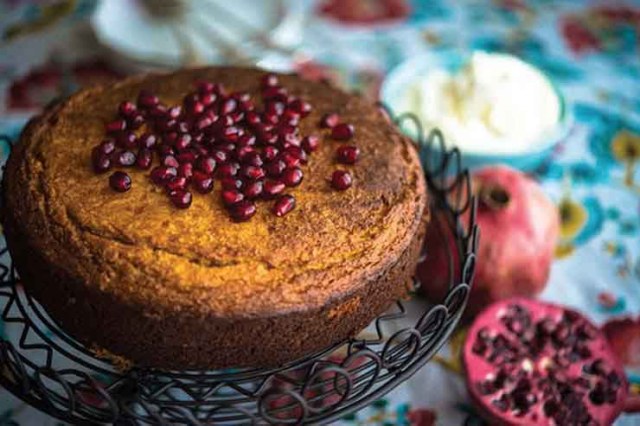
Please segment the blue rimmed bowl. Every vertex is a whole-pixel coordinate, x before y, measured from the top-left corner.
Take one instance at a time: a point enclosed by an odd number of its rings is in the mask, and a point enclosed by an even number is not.
[[[549,157],[557,144],[568,136],[573,126],[573,118],[565,98],[553,81],[538,68],[536,68],[551,84],[560,102],[560,111],[559,118],[556,128],[552,131],[547,133],[538,141],[525,150],[515,153],[491,153],[475,151],[461,148],[462,165],[466,168],[473,169],[496,164],[506,164],[526,172],[535,169]],[[450,72],[455,72],[461,69],[469,60],[471,54],[457,51],[446,51],[444,52],[422,54],[403,62],[389,72],[382,84],[380,96],[382,102],[397,116],[403,114],[403,99],[407,90],[418,78],[423,77],[435,69],[444,69]],[[416,126],[408,120],[404,120],[399,126],[403,132],[416,140],[418,133]],[[428,155],[438,155],[442,152],[438,144],[434,144]],[[423,158],[423,163],[428,160]],[[444,139],[448,138],[445,133]]]

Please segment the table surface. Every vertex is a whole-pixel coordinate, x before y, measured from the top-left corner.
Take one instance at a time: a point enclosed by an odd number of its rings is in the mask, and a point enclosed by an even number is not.
[[[400,21],[346,27],[328,23],[316,15],[311,17],[300,48],[307,60],[295,60],[287,65],[307,75],[325,75],[347,88],[358,89],[374,100],[385,73],[402,61],[420,53],[478,49],[512,52],[543,69],[563,91],[576,120],[573,130],[533,175],[562,211],[562,234],[548,286],[540,298],[576,307],[600,324],[625,317],[632,319],[620,323],[611,339],[625,339],[634,350],[622,354],[634,391],[640,393],[640,201],[640,2],[621,4],[510,0],[448,2],[440,0],[399,0],[409,4],[410,13]],[[91,0],[60,1],[70,7],[53,12],[38,1],[0,0],[0,32],[5,40],[0,46],[0,133],[17,136],[26,119],[51,99],[76,87],[112,79],[124,73],[100,55],[86,19],[94,8]],[[446,425],[481,424],[468,401],[458,359],[462,330],[434,361],[417,373],[413,378],[371,406],[342,420],[340,424],[397,425]],[[59,424],[0,390],[0,424]],[[640,425],[640,415],[623,415],[615,425]],[[348,0],[354,3],[368,3],[362,0]]]

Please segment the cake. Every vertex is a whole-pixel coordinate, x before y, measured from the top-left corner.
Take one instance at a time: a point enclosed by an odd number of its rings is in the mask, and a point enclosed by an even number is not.
[[[49,108],[29,123],[10,155],[4,175],[2,220],[10,253],[25,288],[69,334],[90,347],[122,357],[138,365],[167,369],[205,369],[277,366],[355,335],[396,300],[407,294],[428,220],[426,184],[412,141],[401,135],[378,108],[325,82],[310,82],[293,75],[277,75],[250,68],[213,67],[127,78],[111,86],[88,88]],[[269,164],[281,158],[286,160],[287,177]],[[201,173],[185,180],[184,161]],[[226,148],[227,160],[212,152],[215,147]],[[157,135],[155,147],[148,141],[142,131]],[[179,140],[183,131],[192,136],[191,141]],[[259,127],[269,119],[278,124]],[[151,151],[143,156],[141,143]],[[240,153],[241,144],[252,147]]]

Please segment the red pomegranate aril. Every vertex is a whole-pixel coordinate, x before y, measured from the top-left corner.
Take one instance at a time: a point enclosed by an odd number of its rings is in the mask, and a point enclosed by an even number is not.
[[[212,93],[206,93],[204,94],[200,94],[199,97],[201,103],[206,107],[207,107],[213,104],[217,99],[217,95],[216,95]]]
[[[320,141],[319,137],[318,137],[314,135],[309,135],[311,136],[305,136],[302,140],[301,147],[308,153],[310,153],[316,151],[319,146],[319,141]]]
[[[255,151],[257,150],[253,147],[249,146],[241,146],[235,151],[235,155],[238,160],[242,163],[244,163],[245,158],[250,154],[257,152]]]
[[[191,150],[187,150],[187,151],[182,152],[177,155],[176,158],[180,164],[188,163],[192,163],[196,161],[197,157],[197,153]]]
[[[115,158],[115,163],[118,165],[126,167],[133,166],[136,162],[136,155],[131,151],[125,150],[127,151],[122,151],[118,153],[117,154]]]
[[[155,130],[161,133],[166,133],[176,129],[178,123],[177,120],[173,119],[168,119],[170,120],[160,120],[156,121],[155,128]]]
[[[215,159],[215,161],[219,164],[225,163],[228,160],[229,156],[226,151],[219,149],[214,149],[210,151],[210,153],[211,157]]]
[[[166,183],[166,187],[168,191],[182,190],[185,189],[188,184],[188,180],[184,177],[180,176],[177,176],[177,177],[170,181]]]
[[[148,109],[147,113],[147,116],[154,120],[166,120],[171,118],[167,116],[168,112],[168,108],[166,106],[158,104]]]
[[[339,124],[340,120],[339,114],[335,113],[328,113],[323,116],[320,122],[320,127],[325,128],[332,128]]]
[[[334,189],[341,190],[345,190],[351,187],[353,179],[350,173],[346,171],[341,170],[337,170],[333,172],[331,179],[331,184]]]
[[[104,173],[111,168],[111,160],[108,155],[101,152],[97,146],[92,153],[92,162],[93,170],[97,173]]]
[[[169,167],[178,168],[180,164],[176,157],[173,155],[166,155],[161,158],[161,164]]]
[[[291,211],[295,208],[295,198],[290,195],[286,194],[280,196],[277,198],[273,208],[273,212],[276,216],[281,217],[285,215]]]
[[[277,143],[278,139],[278,135],[275,134],[269,131],[257,131],[256,134],[257,139],[263,144],[268,145],[274,145]]]
[[[202,130],[212,125],[213,124],[213,120],[209,117],[202,117],[197,120],[194,125],[194,128],[198,130]]]
[[[192,194],[188,191],[181,189],[170,191],[169,196],[172,202],[176,207],[181,209],[185,209],[189,208],[192,202]]]
[[[239,172],[240,176],[249,179],[253,180],[257,180],[261,179],[265,177],[265,172],[263,168],[249,165],[245,165],[240,168]]]
[[[261,123],[261,115],[253,111],[250,111],[245,114],[245,122],[251,126],[254,126]]]
[[[222,126],[220,128],[233,126],[235,123],[232,116],[230,115],[222,115],[216,123],[216,125]]]
[[[184,134],[189,133],[191,127],[189,122],[185,121],[178,121],[175,130],[180,133]]]
[[[118,119],[113,121],[106,124],[105,128],[107,133],[117,133],[123,131],[127,128],[127,122],[122,119]]]
[[[237,146],[233,143],[229,142],[222,142],[224,143],[220,143],[216,144],[216,148],[221,150],[227,153],[227,155],[228,155],[234,151],[235,151],[236,147]]]
[[[288,98],[286,89],[276,86],[272,86],[274,87],[269,87],[264,90],[262,94],[263,100],[267,101],[286,102]]]
[[[155,147],[157,142],[157,138],[154,134],[148,133],[144,133],[138,137],[138,145],[140,148],[144,148],[151,149]]]
[[[354,129],[353,125],[344,123],[340,123],[333,127],[331,131],[331,137],[336,140],[343,141],[349,140],[353,137],[354,133]]]
[[[263,198],[268,199],[274,198],[276,195],[280,194],[285,190],[286,186],[284,183],[278,180],[273,180],[269,179],[264,182],[263,187],[263,192],[262,194]]]
[[[248,146],[254,146],[256,143],[256,138],[254,135],[250,134],[244,134],[239,139],[238,138],[237,145],[241,147]]]
[[[248,199],[254,199],[259,198],[263,191],[263,183],[260,179],[259,181],[248,182],[243,188],[243,192],[244,196]]]
[[[232,119],[235,125],[243,121],[244,119],[244,112],[238,111],[237,111],[230,114],[229,115]]]
[[[308,160],[308,157],[306,152],[301,148],[297,146],[288,146],[285,150],[284,152],[291,155],[296,158],[300,160],[302,164],[306,164]]]
[[[239,103],[239,108],[245,112],[255,111],[255,106],[254,102],[250,99],[248,100],[240,100]]]
[[[238,179],[234,177],[225,177],[221,179],[221,185],[223,189],[228,190],[238,190],[242,188],[243,184],[242,180]]]
[[[263,160],[258,152],[253,151],[246,154],[241,157],[239,157],[242,163],[245,164],[254,166],[259,167],[263,166],[264,163]]]
[[[240,202],[244,199],[244,197],[243,193],[237,190],[236,190],[230,189],[232,190],[223,190],[221,194],[224,204],[228,206],[231,206]]]
[[[285,185],[289,187],[293,187],[297,186],[302,182],[304,174],[300,168],[295,167],[293,168],[286,168],[282,174],[281,180]]]
[[[201,102],[197,101],[195,102],[186,104],[185,106],[187,114],[191,116],[195,116],[199,115],[203,113],[205,109],[205,107]]]
[[[151,170],[150,176],[153,182],[158,185],[163,185],[172,180],[177,176],[177,169],[173,167],[163,166],[158,166]]]
[[[171,155],[175,155],[176,153],[172,146],[165,145],[163,144],[157,148],[158,154],[161,156]]]
[[[270,87],[274,87],[278,86],[278,77],[274,74],[267,74],[261,78],[261,85],[263,89],[269,88]]]
[[[217,172],[218,177],[222,178],[225,177],[231,177],[236,176],[240,167],[238,163],[233,162],[229,162],[221,165],[218,167]]]
[[[248,220],[257,212],[256,206],[253,202],[245,200],[235,204],[229,208],[229,211],[233,220],[239,222],[243,222]]]
[[[220,114],[223,115],[228,115],[235,111],[237,107],[237,102],[236,100],[232,98],[227,98],[220,106]]]
[[[186,150],[190,146],[192,142],[192,138],[190,134],[186,133],[179,135],[174,145],[177,150],[180,151]]]
[[[96,149],[100,151],[100,153],[107,155],[111,154],[115,150],[116,146],[116,143],[111,139],[104,139]]]
[[[336,151],[336,155],[338,162],[345,164],[355,164],[358,160],[360,155],[360,151],[357,147],[352,145],[344,146],[339,147]]]
[[[281,102],[269,102],[266,104],[265,113],[267,115],[273,115],[280,116],[284,113],[285,109],[285,104]]]
[[[116,191],[120,192],[124,192],[128,191],[131,187],[132,182],[130,176],[126,173],[119,171],[115,171],[109,178],[109,183],[110,187]]]
[[[282,115],[281,119],[281,123],[291,126],[298,126],[300,122],[301,117],[299,113],[296,112],[289,109],[285,109],[284,113]]]
[[[203,94],[212,93],[214,90],[214,83],[207,81],[201,81],[197,83],[196,87],[198,91],[201,95]]]
[[[288,168],[298,167],[302,164],[301,159],[288,152],[283,152],[279,157],[285,164]]]
[[[234,126],[231,126],[224,128],[221,133],[221,135],[224,139],[225,140],[229,142],[233,142],[237,141],[241,133],[239,128]]]
[[[137,155],[136,160],[136,167],[142,170],[146,170],[150,168],[152,164],[153,160],[153,152],[146,148],[140,148]]]
[[[302,118],[306,117],[311,111],[312,109],[312,105],[307,102],[303,101],[299,99],[295,100],[289,104],[289,108],[296,112],[302,116]]]
[[[207,175],[201,172],[197,171],[193,174],[192,185],[198,192],[203,194],[208,193],[212,191],[214,187],[214,181],[213,177]]]
[[[132,117],[137,112],[137,108],[135,104],[126,100],[119,105],[118,110],[119,113],[121,117],[126,119],[127,118]]]
[[[145,90],[141,90],[138,96],[137,100],[137,104],[139,108],[149,109],[158,105],[159,103],[159,98],[150,92]]]
[[[166,114],[166,115],[172,119],[177,119],[181,116],[182,112],[182,107],[178,105],[179,106],[174,106],[167,109]]]
[[[287,166],[283,160],[277,159],[273,161],[272,161],[265,166],[265,170],[267,174],[271,177],[280,177],[284,171],[287,167]]]
[[[262,118],[262,122],[266,124],[269,124],[274,125],[280,122],[280,117],[278,114],[271,112],[267,112],[263,114]]]
[[[230,97],[234,99],[239,103],[244,102],[251,100],[251,96],[249,93],[245,92],[234,92],[236,93],[232,93]]]
[[[180,164],[180,165],[177,169],[177,173],[178,175],[186,178],[189,179],[194,175],[193,164],[189,162],[187,162]]]
[[[217,165],[216,161],[213,157],[207,156],[209,157],[201,157],[197,160],[196,164],[196,168],[200,171],[208,175],[212,175],[215,170]]]
[[[268,162],[274,160],[277,156],[279,152],[279,151],[276,147],[270,146],[265,146],[262,153],[264,160]]]
[[[143,126],[142,125],[146,123],[146,121],[142,114],[137,114],[126,120],[128,121],[127,122],[127,126],[129,129],[136,130]]]
[[[125,131],[117,134],[116,139],[117,144],[122,148],[131,149],[137,146],[137,138],[135,133],[130,131]]]

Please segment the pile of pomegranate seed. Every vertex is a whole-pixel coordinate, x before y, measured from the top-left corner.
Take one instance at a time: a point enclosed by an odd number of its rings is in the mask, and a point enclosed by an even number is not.
[[[154,94],[145,90],[140,91],[136,102],[124,101],[118,107],[117,118],[105,125],[106,138],[93,149],[91,158],[93,170],[100,175],[116,168],[108,180],[111,188],[119,192],[127,192],[132,186],[131,177],[121,169],[136,168],[149,171],[150,181],[164,189],[170,201],[179,209],[189,208],[192,202],[192,190],[205,194],[213,191],[215,179],[221,182],[220,198],[232,218],[237,221],[247,221],[256,213],[258,200],[273,200],[272,212],[277,216],[283,216],[295,208],[295,197],[284,192],[288,188],[295,188],[303,182],[305,166],[313,152],[319,148],[320,138],[314,135],[301,136],[299,128],[300,123],[313,109],[311,104],[291,95],[280,85],[276,75],[268,74],[261,79],[262,108],[258,107],[249,94],[239,92],[227,93],[222,85],[206,81],[198,84],[196,90],[186,95],[180,105],[166,105]],[[323,116],[319,127],[331,129],[331,139],[348,142],[353,136],[354,128],[351,124],[341,123],[338,115],[334,113]],[[360,152],[353,144],[339,147],[336,161],[349,165],[357,162]],[[352,178],[348,171],[335,171],[330,184],[337,190],[344,190],[351,186]]]

